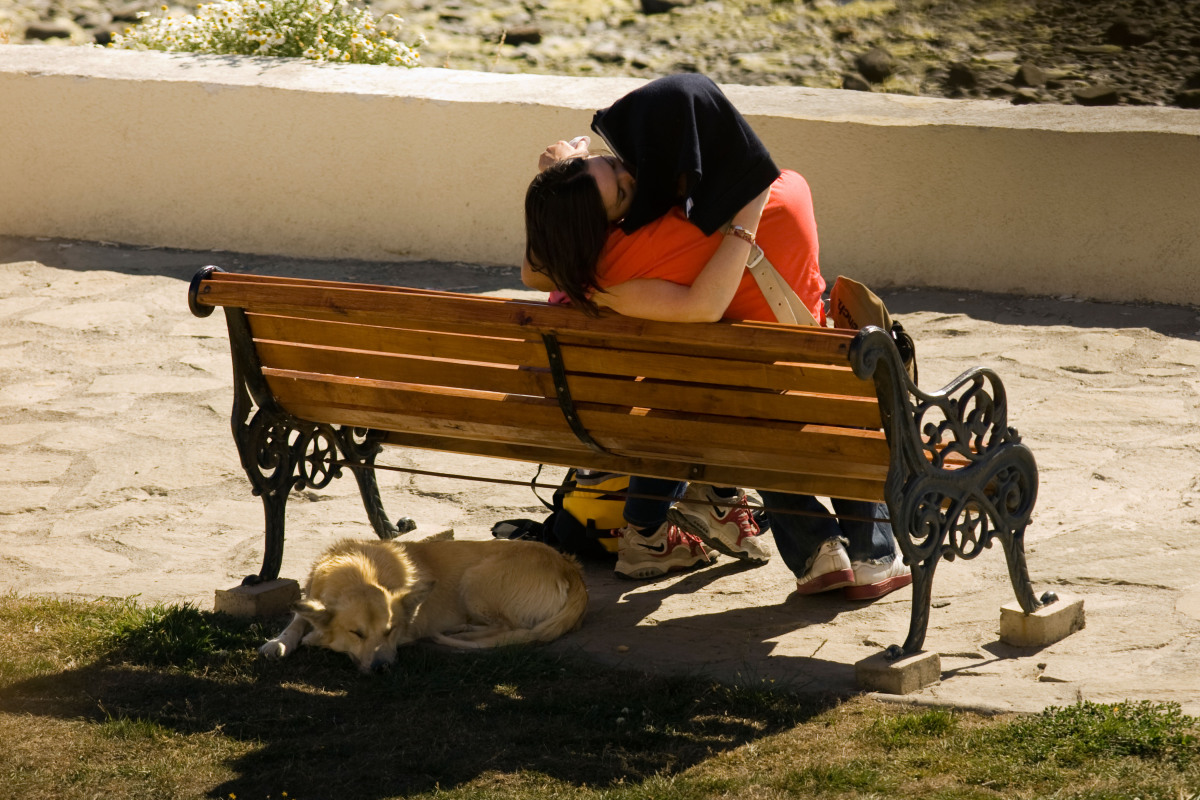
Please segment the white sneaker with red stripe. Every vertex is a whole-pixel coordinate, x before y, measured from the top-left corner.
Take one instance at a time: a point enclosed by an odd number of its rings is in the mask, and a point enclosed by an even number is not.
[[[632,579],[649,579],[663,576],[669,572],[689,569],[703,563],[710,563],[715,557],[698,538],[682,530],[670,522],[664,522],[649,536],[640,535],[631,525],[622,529],[618,545],[618,556],[615,571],[619,576]]]
[[[745,492],[739,488],[736,498],[724,498],[716,494],[710,485],[689,484],[681,502],[668,511],[667,520],[698,537],[708,546],[726,555],[760,564],[766,563],[772,557],[769,547],[759,535],[760,529],[747,505]]]
[[[902,556],[897,552],[891,560],[884,562],[869,561],[853,562],[854,581],[843,589],[843,593],[846,598],[856,600],[874,600],[912,583],[911,569],[903,562]]]
[[[818,551],[812,558],[804,575],[797,580],[797,593],[806,595],[823,592],[852,585],[856,577],[846,548],[848,541],[840,537],[834,537],[823,542]]]

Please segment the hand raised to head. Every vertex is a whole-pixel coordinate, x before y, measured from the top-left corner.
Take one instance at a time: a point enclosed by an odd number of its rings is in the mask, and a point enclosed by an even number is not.
[[[538,160],[538,172],[543,171],[556,162],[569,158],[580,157],[585,157],[589,155],[590,137],[586,136],[579,136],[569,141],[561,140],[546,147]]]

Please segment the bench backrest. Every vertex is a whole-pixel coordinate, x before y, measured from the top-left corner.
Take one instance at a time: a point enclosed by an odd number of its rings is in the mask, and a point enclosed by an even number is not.
[[[605,314],[593,318],[576,309],[544,303],[394,287],[244,275],[214,271],[192,289],[195,303],[244,309],[263,376],[282,409],[305,420],[388,431],[388,443],[543,463],[868,500],[882,500],[889,459],[873,383],[855,377],[846,359],[854,332],[759,323],[668,324]]]

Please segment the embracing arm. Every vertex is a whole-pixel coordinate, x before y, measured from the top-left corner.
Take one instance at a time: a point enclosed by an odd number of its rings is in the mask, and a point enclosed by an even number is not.
[[[689,287],[660,279],[633,279],[596,293],[593,298],[598,305],[609,307],[623,315],[647,319],[674,322],[711,322],[721,319],[737,291],[752,248],[749,242],[739,237],[726,235],[717,250]],[[770,195],[769,187],[734,216],[731,222],[752,232],[757,231],[761,216]]]

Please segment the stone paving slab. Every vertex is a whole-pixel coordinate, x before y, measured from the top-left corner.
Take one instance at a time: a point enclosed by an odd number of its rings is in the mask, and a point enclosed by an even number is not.
[[[1200,338],[1200,312],[1186,307],[1086,303],[1072,298],[1016,297],[921,289],[886,292],[885,299],[917,339],[923,387],[938,387],[973,365],[996,368],[1008,390],[1011,419],[1038,458],[1042,484],[1027,547],[1034,586],[1084,598],[1087,628],[1047,648],[1013,648],[999,642],[1000,607],[1013,600],[1000,548],[967,562],[940,564],[926,646],[941,655],[942,680],[907,700],[960,707],[1025,711],[1082,700],[1169,699],[1200,715]],[[138,595],[143,601],[192,602],[211,609],[215,592],[258,570],[262,552],[262,510],[239,466],[228,425],[231,386],[228,345],[221,314],[197,320],[186,309],[186,284],[199,266],[526,297],[515,270],[466,264],[333,262],[118,247],[76,242],[0,238],[0,591],[85,597]],[[585,627],[555,644],[606,663],[745,681],[769,681],[815,692],[854,692],[854,664],[903,638],[909,621],[908,589],[871,604],[793,595],[794,580],[778,559],[754,570],[726,559],[688,574],[645,584],[617,580],[603,564],[586,568],[591,602]],[[426,526],[453,526],[457,538],[486,538],[494,521],[545,514],[530,489],[388,472],[380,478],[389,514],[412,516]],[[282,576],[303,580],[312,559],[338,537],[371,535],[353,480],[343,479],[322,490],[293,493]],[[528,482],[534,475],[530,465],[423,452],[388,450],[386,463]],[[562,471],[548,470],[541,479],[554,483]]]

